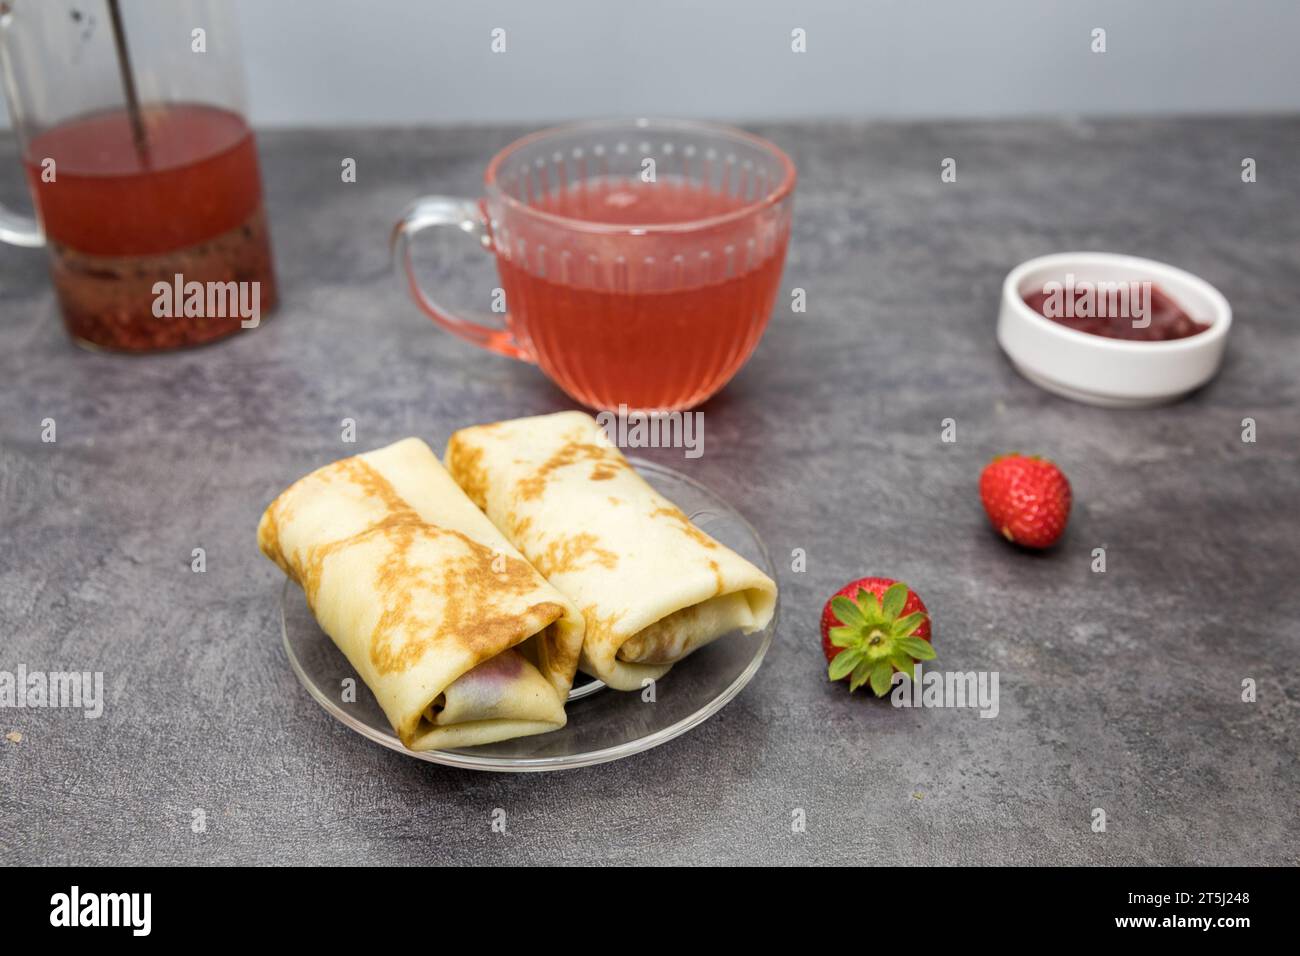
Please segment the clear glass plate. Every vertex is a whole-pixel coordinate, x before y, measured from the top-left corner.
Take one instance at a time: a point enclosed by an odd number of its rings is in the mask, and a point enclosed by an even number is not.
[[[777,615],[762,633],[725,635],[676,664],[654,687],[654,702],[643,700],[643,692],[616,692],[580,673],[569,698],[567,726],[553,732],[469,748],[416,752],[402,746],[373,696],[346,659],[317,625],[300,588],[286,580],[281,599],[283,641],[291,666],[312,697],[333,716],[357,732],[389,748],[423,760],[470,769],[511,772],[571,769],[623,758],[666,742],[707,720],[740,692],[756,673],[772,641],[777,625]],[[699,528],[746,558],[775,580],[771,559],[754,529],[718,495],[686,476],[651,462],[632,458],[633,467],[658,491],[681,508]],[[343,679],[355,679],[356,702],[342,701]]]

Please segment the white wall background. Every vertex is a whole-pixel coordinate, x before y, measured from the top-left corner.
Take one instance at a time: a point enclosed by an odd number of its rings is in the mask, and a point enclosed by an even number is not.
[[[1215,113],[1300,111],[1300,0],[477,0],[224,0],[238,5],[254,121],[263,125],[398,124],[524,122],[608,115],[674,115],[730,119],[854,117],[978,117],[1059,114]],[[808,53],[790,52],[790,31],[799,26],[808,32]],[[495,26],[506,29],[507,53],[492,54],[489,35]],[[1090,52],[1092,28],[1106,28],[1108,53]]]

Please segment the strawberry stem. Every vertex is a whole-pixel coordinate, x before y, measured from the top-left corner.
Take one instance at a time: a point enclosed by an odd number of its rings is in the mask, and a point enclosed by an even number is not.
[[[880,598],[865,589],[858,589],[855,601],[841,595],[832,600],[832,612],[841,625],[829,629],[831,644],[842,649],[829,663],[828,676],[832,681],[849,677],[851,692],[868,682],[877,697],[884,696],[892,682],[892,675],[895,670],[910,674],[915,661],[933,659],[936,655],[928,641],[912,636],[927,620],[927,615],[919,610],[900,617],[909,595],[908,585],[895,581]]]

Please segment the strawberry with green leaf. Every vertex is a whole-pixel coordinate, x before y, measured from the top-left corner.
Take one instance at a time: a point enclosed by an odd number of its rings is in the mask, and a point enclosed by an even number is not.
[[[828,676],[833,681],[848,679],[851,692],[868,683],[877,697],[885,696],[891,685],[893,673],[897,670],[912,676],[915,662],[934,659],[936,654],[931,644],[930,618],[923,602],[906,584],[888,578],[864,577],[841,588],[824,606],[821,621],[822,648],[829,663]]]

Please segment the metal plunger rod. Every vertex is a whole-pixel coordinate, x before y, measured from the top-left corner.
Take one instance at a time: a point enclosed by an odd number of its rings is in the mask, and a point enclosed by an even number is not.
[[[147,158],[148,148],[146,133],[142,118],[128,47],[118,0],[107,0],[113,36],[127,109],[136,146],[142,158]]]

